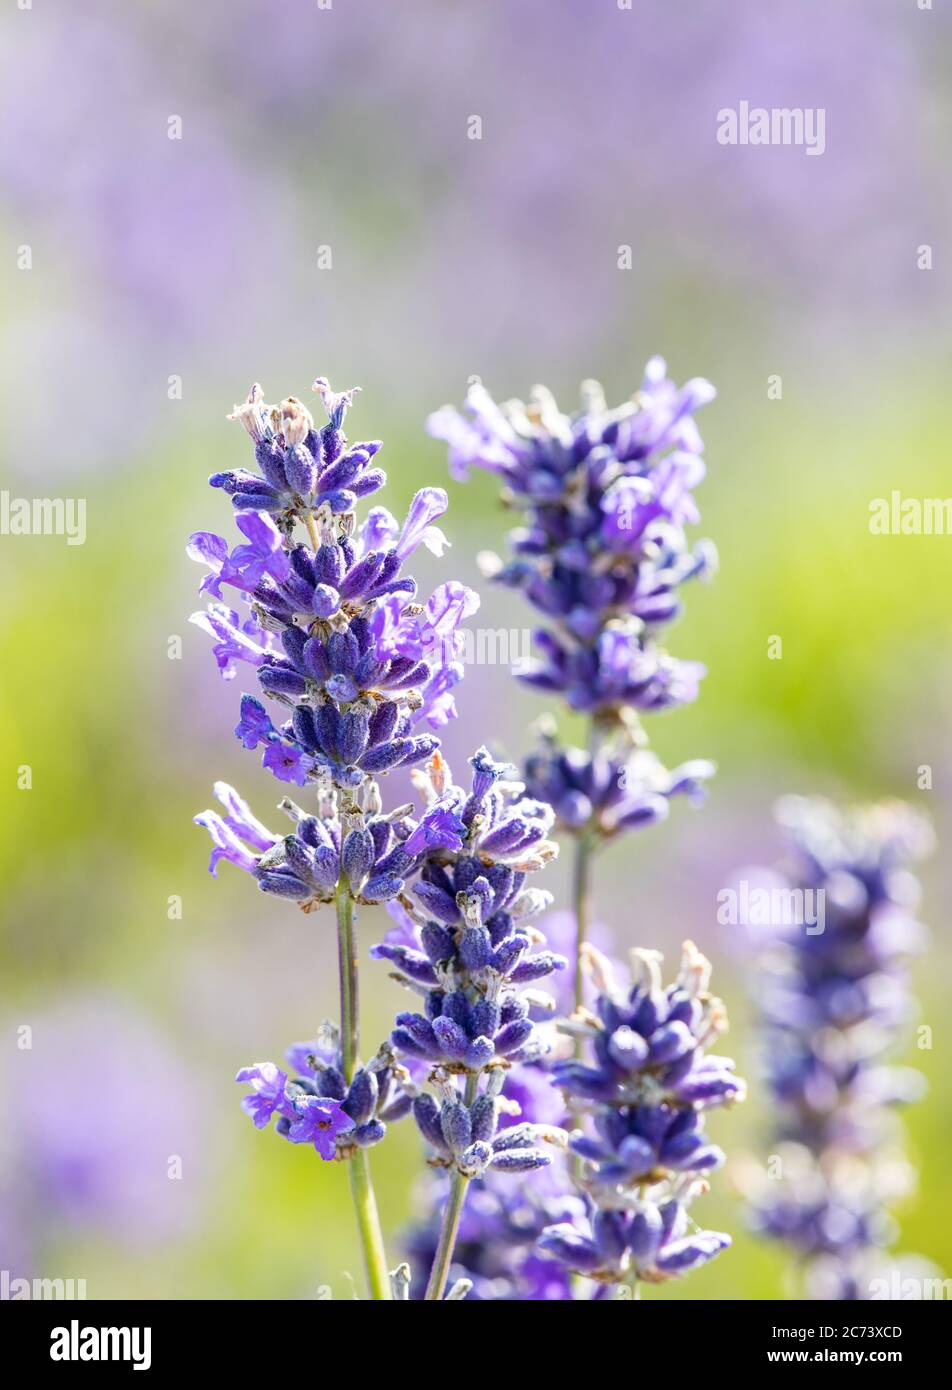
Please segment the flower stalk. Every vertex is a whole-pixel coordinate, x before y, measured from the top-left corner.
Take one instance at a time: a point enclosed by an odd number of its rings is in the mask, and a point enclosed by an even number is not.
[[[560,1003],[569,1016],[556,1026],[569,1037],[551,1044],[539,1067],[562,1088],[573,1130],[560,1198],[582,1197],[583,1209],[529,1237],[572,1276],[562,1297],[585,1297],[586,1280],[607,1288],[678,1277],[712,1258],[731,1242],[722,1232],[690,1232],[689,1202],[707,1188],[704,1174],[724,1157],[702,1136],[701,1107],[743,1096],[729,1060],[706,1056],[706,1046],[726,1022],[721,1004],[707,993],[708,962],[688,942],[678,981],[664,989],[657,952],[636,951],[635,977],[627,990],[614,983],[610,963],[592,947],[595,854],[621,836],[664,820],[674,797],[700,802],[714,765],[698,759],[669,771],[649,749],[640,717],[696,699],[704,667],[672,657],[660,644],[661,631],[680,614],[682,584],[713,572],[717,555],[709,543],[689,544],[685,529],[699,519],[693,493],[705,472],[694,412],[714,397],[710,383],[697,379],[676,387],[660,357],[650,360],[639,392],[611,409],[598,382],[584,382],[580,410],[564,414],[545,387],[535,387],[528,401],[497,404],[479,382],[471,387],[462,413],[448,407],[429,418],[430,433],[448,442],[450,471],[462,480],[475,465],[502,479],[506,506],[522,511],[522,524],[509,535],[509,558],[484,557],[484,572],[492,581],[522,592],[545,624],[533,633],[535,656],[518,672],[521,681],[562,699],[589,724],[585,748],[562,744],[551,715],[539,722],[540,746],[525,761],[528,793],[553,806],[556,829],[574,842],[571,881],[572,977]],[[535,1254],[530,1245],[516,1279],[531,1284]],[[587,1009],[584,966],[593,976],[595,998]],[[585,1064],[586,1040],[595,1065]]]
[[[340,1000],[341,1045],[344,1078],[348,1085],[352,1081],[359,1051],[359,996],[357,951],[353,904],[348,884],[342,879],[338,884],[336,895],[336,907]]]
[[[443,488],[423,488],[415,495],[403,525],[379,505],[358,519],[358,504],[384,486],[387,474],[378,466],[379,439],[350,445],[342,427],[357,388],[335,394],[324,377],[313,384],[329,418],[321,427],[296,397],[271,406],[257,384],[233,414],[252,440],[256,470],[236,468],[213,474],[209,483],[230,498],[241,542],[232,549],[224,537],[202,531],[191,536],[187,553],[208,568],[200,590],[211,602],[192,620],[212,637],[222,678],[232,680],[242,662],[255,678],[261,697],[242,695],[236,735],[247,750],[263,749],[262,766],[281,782],[301,789],[302,806],[285,796],[279,806],[293,824],[289,833],[275,833],[259,821],[233,787],[217,782],[214,793],[224,809],[195,817],[213,838],[210,872],[224,859],[250,874],[264,893],[295,903],[307,914],[334,903],[338,939],[340,1016],[337,1023],[324,1023],[315,1040],[291,1045],[286,1054],[291,1074],[270,1061],[243,1067],[236,1078],[252,1088],[241,1104],[259,1129],[275,1119],[277,1132],[292,1143],[311,1143],[322,1160],[348,1163],[356,1220],[372,1300],[389,1300],[393,1295],[366,1150],[383,1140],[388,1124],[408,1114],[417,1091],[389,1041],[366,1064],[360,1061],[358,965],[355,913],[358,905],[395,902],[423,866],[429,837],[406,805],[386,810],[380,783],[392,769],[420,764],[435,754],[440,742],[431,732],[456,715],[452,691],[463,675],[457,644],[457,626],[478,608],[478,595],[453,580],[440,585],[424,604],[404,565],[421,544],[439,556],[448,542],[434,523],[448,505]],[[228,606],[240,600],[248,606],[244,615]]]
[[[344,1078],[349,1086],[353,1080],[359,1053],[359,999],[357,942],[354,907],[348,885],[340,881],[336,896],[340,995],[341,1045]],[[391,1301],[391,1288],[384,1244],[368,1156],[365,1150],[358,1147],[348,1160],[350,1184],[357,1226],[371,1298],[375,1301]]]
[[[451,1265],[464,1204],[470,1181],[469,1177],[457,1169],[452,1173],[447,1201],[442,1220],[439,1239],[425,1294],[425,1301],[440,1301],[443,1297]],[[468,1077],[464,1095],[464,1104],[470,1107],[477,1096],[478,1075]]]
[[[391,1301],[392,1293],[383,1238],[370,1169],[369,1157],[365,1149],[358,1148],[348,1162],[351,1191],[368,1284],[372,1301]]]
[[[808,1298],[851,1301],[881,1298],[906,1258],[888,1249],[895,1235],[890,1209],[913,1183],[897,1111],[921,1095],[924,1081],[914,1069],[895,1065],[895,1053],[908,1033],[917,1008],[911,991],[910,962],[926,946],[926,932],[914,915],[920,891],[912,867],[935,846],[931,825],[919,811],[899,801],[843,809],[819,797],[787,796],[775,812],[788,840],[781,892],[816,909],[769,930],[753,982],[758,1008],[765,1082],[771,1099],[771,1153],[779,1158],[780,1175],[753,1163],[744,1178],[754,1230],[783,1244],[799,1265]]]

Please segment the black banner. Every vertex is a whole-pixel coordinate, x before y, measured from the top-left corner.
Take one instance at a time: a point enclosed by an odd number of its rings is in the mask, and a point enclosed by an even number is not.
[[[243,1375],[285,1369],[307,1351],[310,1337],[339,1337],[339,1313],[329,1316],[326,1302],[286,1304],[235,1302],[62,1302],[14,1302],[2,1305],[4,1342],[26,1370],[62,1367],[64,1380],[83,1369],[167,1377],[171,1374],[238,1371]],[[656,1301],[635,1300],[626,1307],[596,1310],[597,1324],[583,1324],[584,1329],[637,1338],[648,1357],[670,1354],[685,1368],[716,1364],[719,1375],[750,1369],[769,1379],[773,1369],[825,1365],[926,1371],[941,1363],[946,1328],[944,1306],[907,1302],[873,1304]],[[450,1327],[484,1325],[500,1314],[482,1304],[447,1314],[465,1321]],[[387,1329],[399,1331],[414,1314],[410,1308],[384,1315]],[[434,1331],[446,1326],[444,1312],[435,1323],[418,1325]]]

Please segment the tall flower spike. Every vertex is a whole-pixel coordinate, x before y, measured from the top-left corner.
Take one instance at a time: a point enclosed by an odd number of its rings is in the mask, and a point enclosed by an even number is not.
[[[697,379],[677,389],[659,357],[648,363],[641,389],[624,406],[609,410],[597,382],[583,384],[581,410],[563,415],[545,388],[535,388],[527,405],[515,400],[497,406],[482,385],[471,387],[463,414],[447,407],[430,417],[429,431],[449,444],[451,473],[462,479],[474,465],[495,473],[504,481],[506,503],[524,513],[524,524],[510,533],[511,559],[505,563],[487,556],[486,570],[496,582],[519,589],[546,622],[533,634],[537,657],[518,672],[523,681],[561,697],[593,722],[589,748],[561,748],[550,725],[526,766],[526,780],[534,794],[552,801],[564,830],[599,839],[652,823],[666,815],[668,797],[684,791],[697,800],[714,767],[700,760],[669,773],[644,751],[637,714],[668,708],[695,699],[703,666],[671,657],[658,645],[657,632],[680,613],[679,588],[690,578],[713,573],[717,557],[708,541],[689,547],[684,529],[699,519],[692,492],[704,475],[701,440],[692,415],[715,395],[710,383]]]
[[[263,764],[278,780],[317,791],[317,813],[283,802],[296,827],[292,834],[278,835],[263,828],[233,791],[230,817],[209,810],[196,819],[213,834],[213,870],[222,857],[253,873],[263,891],[297,901],[306,911],[332,900],[342,878],[357,902],[377,902],[395,897],[416,869],[419,856],[402,848],[417,823],[395,811],[384,815],[377,778],[433,755],[439,739],[415,728],[422,719],[435,729],[456,715],[451,692],[464,671],[458,658],[457,627],[478,608],[478,595],[454,580],[440,586],[424,606],[416,603],[417,583],[403,572],[404,563],[421,543],[440,553],[446,540],[432,523],[447,508],[444,490],[426,487],[418,493],[402,528],[386,509],[376,506],[359,525],[355,513],[358,499],[380,488],[386,476],[370,463],[381,447],[380,441],[348,446],[342,427],[355,390],[335,394],[321,377],[314,383],[328,411],[329,423],[318,430],[304,404],[290,396],[279,406],[268,406],[258,384],[233,414],[252,438],[260,476],[234,470],[213,475],[211,483],[231,494],[244,542],[230,551],[225,539],[207,532],[192,535],[187,553],[210,569],[201,589],[216,600],[192,619],[216,639],[215,654],[224,677],[233,678],[240,660],[253,670],[263,698],[243,695],[236,734],[246,749],[263,749]],[[221,601],[226,585],[252,610],[245,620]],[[299,524],[306,528],[306,544],[295,534]]]
[[[527,405],[515,400],[498,406],[480,384],[471,389],[463,414],[448,407],[431,417],[428,429],[449,444],[451,474],[463,479],[474,464],[501,477],[504,503],[523,515],[523,524],[509,534],[511,559],[483,556],[483,572],[499,583],[520,590],[544,621],[534,634],[536,658],[517,673],[527,683],[561,698],[588,721],[585,748],[562,745],[551,715],[539,722],[539,747],[525,761],[524,781],[529,795],[553,807],[556,830],[572,835],[575,948],[571,984],[577,1011],[584,1000],[582,966],[592,922],[594,854],[624,833],[665,819],[675,796],[699,803],[715,767],[698,759],[668,771],[647,747],[640,716],[694,700],[704,671],[698,663],[673,659],[659,644],[659,632],[680,613],[679,587],[689,579],[713,573],[717,557],[709,542],[689,546],[684,530],[699,519],[692,492],[704,475],[701,441],[692,415],[715,395],[709,383],[696,379],[680,389],[669,379],[662,359],[649,362],[641,389],[628,403],[612,411],[596,381],[583,383],[581,409],[571,416],[562,413],[546,388],[535,388]],[[662,1268],[662,1246],[674,1245],[681,1272],[689,1266],[678,1204],[658,1218],[658,1239],[646,1242],[640,1269]],[[553,1073],[576,1088],[565,1087],[577,1121],[582,1105],[581,1090],[607,1084],[581,1062],[582,1037],[577,1035],[574,1062],[555,1057]],[[652,999],[660,994],[656,962],[646,953],[636,963]],[[634,1067],[643,1039],[620,1032],[612,1042],[620,1057],[630,1042]],[[605,1274],[634,1266],[631,1246],[604,1264]],[[724,1076],[724,1096],[740,1094],[739,1083]],[[703,1019],[705,1029],[716,1029],[714,1017]],[[666,1104],[686,1104],[672,1095]]]
[[[579,1011],[570,1026],[591,1044],[592,1062],[566,1061],[555,1065],[554,1077],[589,1123],[572,1134],[569,1147],[581,1162],[579,1187],[589,1198],[593,1213],[588,1223],[558,1224],[544,1231],[539,1246],[571,1270],[603,1283],[660,1282],[686,1274],[713,1258],[731,1243],[727,1234],[692,1229],[687,1210],[694,1198],[707,1190],[706,1175],[723,1164],[724,1154],[704,1133],[704,1111],[743,1100],[746,1088],[729,1059],[709,1054],[708,1047],[727,1028],[723,1003],[709,994],[710,964],[691,942],[685,942],[677,981],[666,989],[662,983],[660,954],[640,949],[632,953],[632,985],[621,988],[610,962],[590,946],[585,954],[599,990],[595,1012]]]
[[[415,779],[425,801],[424,814],[404,846],[418,852],[419,875],[411,894],[400,899],[405,916],[399,929],[370,953],[391,962],[401,983],[424,996],[425,1013],[399,1013],[391,1040],[401,1053],[459,1074],[479,1074],[489,1067],[537,1057],[541,1044],[524,991],[526,987],[567,966],[565,958],[547,950],[540,932],[528,923],[552,902],[549,893],[526,886],[526,877],[556,855],[556,845],[546,838],[554,818],[551,808],[528,797],[508,766],[496,763],[483,747],[470,760],[473,773],[470,791],[453,784],[450,769],[438,754]]]
[[[513,1103],[502,1093],[508,1077],[536,1061],[546,1050],[535,1022],[529,986],[567,964],[564,958],[546,950],[541,933],[527,924],[550,904],[550,894],[526,886],[527,875],[543,867],[558,851],[547,835],[555,819],[551,807],[530,797],[510,766],[497,761],[482,747],[469,759],[472,773],[469,789],[456,784],[447,764],[438,753],[413,777],[425,807],[405,848],[422,856],[418,882],[391,910],[399,925],[371,953],[395,966],[395,979],[423,997],[423,1010],[398,1013],[391,1040],[397,1051],[425,1073],[430,1090],[421,1090],[412,1106],[417,1124],[431,1151],[430,1165],[448,1170],[450,1182],[425,1297],[438,1300],[448,1278],[466,1193],[472,1180],[528,1174],[551,1164],[551,1148],[564,1148],[565,1136],[560,1127],[529,1120],[508,1127],[503,1120]]]
[[[609,410],[601,386],[591,380],[583,383],[581,407],[573,416],[562,413],[546,388],[536,387],[528,401],[497,405],[479,383],[470,390],[463,414],[447,406],[429,418],[430,433],[448,442],[451,474],[462,479],[475,464],[504,480],[503,502],[523,513],[524,524],[510,533],[510,561],[487,557],[484,570],[497,582],[520,590],[545,621],[533,634],[537,658],[516,672],[527,683],[562,697],[570,709],[587,716],[585,747],[563,747],[551,718],[542,722],[539,747],[525,762],[525,781],[530,793],[554,806],[558,829],[574,838],[575,1002],[581,1003],[580,953],[590,928],[593,858],[608,841],[666,818],[673,797],[699,802],[714,765],[698,759],[669,771],[647,749],[640,716],[695,699],[704,670],[697,662],[675,660],[658,643],[658,632],[680,612],[679,589],[690,578],[713,573],[717,556],[709,542],[689,546],[685,528],[699,519],[692,492],[703,477],[702,444],[693,416],[715,393],[710,384],[697,378],[679,389],[669,378],[662,358],[650,360],[640,389],[625,405]]]
[[[376,461],[381,441],[349,444],[343,426],[357,388],[335,394],[324,377],[313,382],[329,418],[319,429],[307,407],[295,396],[269,406],[258,384],[233,414],[252,440],[256,470],[236,469],[215,473],[209,482],[230,496],[241,541],[233,549],[221,535],[201,531],[190,538],[187,554],[208,569],[200,589],[211,601],[192,621],[211,635],[221,675],[233,679],[240,661],[254,674],[259,695],[243,695],[235,734],[247,750],[263,749],[262,766],[314,799],[302,806],[286,797],[280,804],[294,828],[281,835],[264,826],[232,787],[218,782],[214,791],[224,811],[208,810],[195,818],[212,835],[211,873],[223,859],[252,874],[263,892],[297,903],[304,911],[336,904],[342,1020],[332,1046],[295,1053],[295,1077],[269,1062],[243,1068],[236,1079],[252,1087],[243,1104],[259,1128],[276,1116],[278,1131],[293,1143],[311,1143],[323,1159],[346,1158],[372,1298],[387,1299],[393,1295],[365,1153],[413,1103],[408,1075],[388,1043],[368,1065],[360,1064],[354,906],[395,900],[425,866],[433,843],[445,841],[449,821],[435,811],[417,819],[408,804],[385,811],[379,780],[392,770],[431,759],[440,745],[432,731],[456,714],[452,691],[463,675],[457,631],[480,602],[474,592],[454,581],[442,584],[425,603],[418,602],[416,581],[403,568],[421,544],[440,555],[448,542],[434,523],[447,508],[446,492],[432,487],[418,491],[403,525],[379,505],[358,522],[357,504],[383,487],[387,477]],[[244,617],[224,601],[227,587],[249,610]]]
[[[927,820],[908,806],[893,802],[843,811],[821,798],[787,797],[776,811],[793,849],[781,886],[792,902],[814,902],[816,923],[808,924],[803,913],[786,913],[789,925],[774,928],[760,964],[755,990],[764,1042],[765,1078],[771,1092],[779,1170],[768,1179],[751,1173],[749,1191],[754,1228],[787,1244],[804,1268],[807,1291],[813,1297],[854,1300],[881,1297],[896,1259],[885,1252],[896,1236],[889,1209],[911,1180],[895,1109],[922,1094],[920,1074],[890,1061],[916,1011],[908,979],[908,960],[924,946],[925,932],[914,916],[919,890],[909,866],[929,853],[934,839]]]

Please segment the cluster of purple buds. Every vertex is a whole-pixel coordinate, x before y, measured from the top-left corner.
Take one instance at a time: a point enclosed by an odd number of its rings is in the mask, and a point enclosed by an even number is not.
[[[504,502],[524,513],[524,524],[509,535],[513,558],[507,563],[486,555],[483,570],[497,582],[521,590],[547,623],[533,633],[537,656],[517,673],[528,684],[562,696],[572,709],[588,714],[618,745],[595,767],[592,750],[558,749],[552,740],[533,761],[529,782],[550,785],[556,810],[568,829],[580,829],[586,802],[592,807],[591,831],[598,835],[602,800],[627,805],[619,815],[606,806],[611,832],[651,823],[664,796],[653,773],[644,785],[624,781],[630,751],[641,743],[635,711],[651,712],[693,701],[705,671],[699,663],[675,659],[658,645],[656,632],[680,613],[680,584],[714,570],[717,559],[709,542],[689,546],[684,527],[699,520],[692,491],[704,476],[701,440],[692,415],[715,395],[709,383],[698,378],[679,388],[668,378],[663,360],[649,362],[641,389],[623,406],[610,410],[597,382],[583,384],[581,409],[571,417],[561,412],[547,389],[535,388],[527,405],[515,400],[498,406],[480,383],[471,387],[463,414],[448,406],[429,418],[429,432],[448,442],[452,475],[465,479],[472,464],[487,469],[504,480]],[[707,771],[689,774],[693,789],[699,787]]]
[[[231,786],[217,782],[213,790],[225,809],[225,815],[209,809],[194,819],[210,831],[213,841],[210,869],[214,875],[222,858],[252,873],[262,891],[295,901],[306,913],[333,900],[341,882],[356,903],[377,903],[395,898],[403,889],[406,876],[413,872],[420,857],[406,853],[403,844],[415,827],[408,805],[384,814],[376,782],[371,782],[357,792],[350,810],[340,813],[335,792],[318,789],[317,814],[309,814],[287,797],[278,805],[296,825],[293,832],[279,837],[261,824]]]
[[[239,659],[251,664],[262,691],[284,714],[275,722],[260,701],[246,696],[235,732],[247,749],[264,747],[264,765],[281,780],[300,785],[324,780],[346,792],[394,768],[421,762],[438,747],[438,738],[413,732],[421,718],[437,729],[455,714],[451,692],[463,673],[457,654],[457,627],[478,608],[477,594],[453,580],[438,587],[427,603],[417,603],[417,584],[402,568],[420,544],[441,556],[447,540],[433,523],[447,508],[443,488],[421,488],[401,528],[385,507],[374,507],[360,525],[353,510],[358,499],[381,486],[386,474],[365,466],[380,444],[358,445],[343,454],[342,422],[353,392],[332,396],[323,380],[316,382],[332,420],[318,433],[301,402],[285,402],[281,408],[263,406],[257,386],[236,414],[256,443],[256,456],[291,474],[288,460],[306,455],[319,482],[274,495],[253,489],[245,474],[215,474],[211,483],[232,488],[238,524],[247,541],[232,550],[221,536],[199,531],[189,541],[189,555],[209,568],[201,589],[214,601],[194,620],[215,638],[215,655],[225,676],[231,676]],[[237,590],[253,612],[244,621],[222,601],[222,584]],[[296,523],[306,526],[307,544],[296,541]],[[349,485],[339,482],[344,461]]]
[[[636,745],[637,733],[626,728],[622,737],[607,741],[592,752],[561,746],[555,734],[554,723],[548,715],[536,722],[540,736],[538,748],[526,758],[524,772],[529,793],[553,805],[560,827],[570,833],[594,831],[602,842],[628,830],[665,820],[671,799],[683,795],[693,806],[703,802],[707,780],[714,775],[714,764],[705,760],[692,760],[669,771],[651,750]]]
[[[384,1044],[366,1066],[357,1067],[349,1086],[346,1082],[334,1026],[326,1022],[317,1041],[292,1045],[285,1054],[292,1075],[268,1061],[240,1069],[235,1080],[253,1087],[241,1104],[258,1128],[265,1128],[275,1116],[277,1132],[293,1143],[310,1143],[324,1160],[349,1158],[356,1148],[370,1148],[384,1139],[387,1124],[406,1116],[413,1102],[414,1089],[406,1069],[396,1062],[390,1044]]]
[[[925,930],[914,916],[920,889],[908,866],[927,855],[934,840],[926,818],[900,802],[843,810],[820,798],[787,797],[778,805],[778,818],[791,843],[792,855],[777,886],[803,910],[787,912],[773,931],[756,978],[766,1080],[772,1096],[777,1146],[768,1176],[750,1184],[754,1227],[785,1242],[805,1264],[808,1290],[824,1297],[869,1299],[869,1271],[876,1268],[880,1253],[896,1236],[888,1208],[910,1183],[895,1108],[922,1095],[920,1073],[892,1064],[891,1057],[916,1015],[907,962],[925,946]]]
[[[448,505],[444,490],[426,487],[416,494],[402,527],[384,508],[374,507],[359,525],[354,510],[359,499],[383,485],[385,474],[370,462],[380,448],[379,441],[347,447],[342,424],[354,391],[333,395],[324,379],[314,382],[330,419],[319,431],[302,403],[291,398],[278,407],[267,406],[257,385],[235,415],[251,435],[261,476],[239,471],[214,475],[211,482],[231,493],[244,542],[231,550],[223,537],[202,531],[191,536],[188,553],[210,569],[201,589],[213,600],[194,620],[214,638],[216,658],[224,676],[234,676],[237,661],[248,662],[275,714],[256,696],[243,695],[236,735],[247,749],[263,748],[263,764],[280,781],[314,789],[320,804],[315,815],[283,802],[296,827],[291,835],[277,836],[258,821],[233,790],[221,783],[216,790],[227,814],[209,811],[197,818],[213,835],[212,872],[222,857],[253,873],[263,890],[298,901],[306,910],[332,899],[341,883],[359,903],[394,899],[419,863],[419,852],[403,847],[417,827],[406,806],[385,814],[377,779],[393,769],[425,761],[439,748],[438,737],[415,731],[420,719],[437,729],[456,713],[451,692],[463,675],[457,643],[459,625],[479,607],[476,593],[453,581],[441,585],[424,605],[416,602],[417,583],[402,571],[405,562],[421,543],[441,555],[447,540],[433,523]],[[222,601],[224,584],[234,589],[251,608],[244,619]]]
[[[540,1239],[539,1246],[576,1273],[605,1284],[640,1282],[659,1283],[689,1274],[710,1261],[731,1244],[728,1234],[690,1228],[689,1204],[697,1194],[706,1191],[706,1184],[696,1181],[673,1185],[666,1199],[631,1199],[631,1209],[596,1209],[586,1231],[568,1223],[549,1227]]]
[[[421,1133],[432,1149],[430,1165],[455,1169],[467,1178],[478,1178],[490,1171],[501,1173],[525,1173],[549,1165],[551,1157],[538,1146],[545,1142],[564,1148],[564,1133],[559,1128],[526,1122],[519,1125],[500,1127],[500,1097],[505,1080],[505,1071],[499,1068],[488,1071],[483,1089],[469,1102],[460,1094],[455,1076],[437,1066],[428,1077],[437,1095],[423,1090],[413,1102],[413,1113]]]
[[[391,1041],[400,1054],[419,1066],[425,1064],[437,1096],[425,1091],[414,1101],[414,1115],[437,1165],[451,1167],[470,1180],[490,1170],[521,1173],[550,1163],[537,1143],[562,1141],[557,1127],[528,1123],[499,1130],[500,1094],[510,1067],[536,1060],[546,1049],[534,1016],[543,999],[531,985],[567,965],[565,958],[545,949],[544,937],[529,922],[551,904],[551,894],[525,885],[527,876],[554,858],[558,848],[547,837],[554,820],[552,808],[529,797],[511,769],[481,748],[471,759],[471,788],[455,785],[449,767],[439,754],[412,778],[426,806],[406,847],[423,853],[417,882],[392,910],[399,925],[371,953],[395,966],[395,979],[423,998],[422,1011],[398,1013]]]
[[[231,498],[236,511],[268,512],[289,530],[302,506],[314,510],[325,504],[334,513],[352,512],[358,499],[373,494],[386,483],[386,473],[370,463],[382,445],[380,440],[347,446],[343,420],[358,388],[334,395],[325,378],[317,378],[313,387],[321,396],[328,412],[329,423],[318,431],[309,412],[300,400],[290,397],[277,407],[266,404],[260,385],[254,385],[245,404],[234,408],[231,418],[238,419],[254,442],[255,461],[261,473],[240,469],[214,473],[209,484],[224,490]]]
[[[660,954],[640,949],[632,953],[634,981],[628,990],[618,987],[610,961],[589,945],[585,958],[599,991],[594,1012],[580,1008],[567,1026],[591,1043],[592,1061],[568,1060],[556,1063],[553,1076],[588,1123],[571,1136],[569,1147],[581,1162],[579,1184],[595,1208],[589,1229],[557,1224],[546,1231],[539,1245],[571,1269],[605,1284],[630,1281],[660,1282],[702,1266],[730,1244],[728,1235],[689,1229],[687,1206],[708,1187],[704,1176],[724,1163],[724,1153],[709,1141],[704,1128],[704,1111],[743,1100],[746,1089],[731,1060],[707,1052],[726,1027],[724,1004],[709,993],[710,965],[691,942],[685,942],[678,980],[666,989],[662,983]]]
[[[460,1073],[478,1073],[493,1065],[530,1060],[538,1055],[541,1044],[531,1014],[535,995],[525,988],[567,965],[565,958],[547,950],[541,934],[529,922],[552,903],[550,893],[525,886],[527,875],[550,861],[557,848],[547,837],[555,818],[550,807],[527,796],[507,765],[496,762],[483,747],[470,760],[473,771],[471,791],[454,785],[448,766],[439,754],[413,777],[427,804],[418,825],[403,847],[422,851],[419,874],[410,895],[402,899],[401,925],[371,953],[394,964],[399,981],[424,998],[424,1012],[399,1013],[391,1040],[404,1055]]]

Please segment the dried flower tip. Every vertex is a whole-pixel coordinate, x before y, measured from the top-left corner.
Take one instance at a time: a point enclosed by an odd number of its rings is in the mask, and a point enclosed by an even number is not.
[[[331,390],[328,380],[322,377],[318,377],[313,381],[311,389],[320,395],[325,409],[332,424],[336,427],[340,425],[344,412],[352,406],[354,396],[360,392],[361,388],[356,386],[339,393],[335,393]]]
[[[557,1002],[554,996],[543,990],[526,989],[523,996],[529,1004],[532,1009],[538,1012],[554,1015],[557,1009]]]
[[[238,420],[255,443],[263,442],[271,432],[271,424],[269,408],[264,404],[263,392],[259,384],[255,383],[251,388],[246,402],[240,405],[236,404],[231,412],[226,418],[230,420]]]
[[[436,795],[441,796],[445,791],[450,776],[448,764],[438,749],[426,764],[426,768],[431,784]]]
[[[700,952],[693,941],[687,940],[682,944],[682,955],[678,983],[694,998],[708,991],[712,969],[710,961]]]
[[[707,1001],[704,1020],[704,1026],[699,1030],[698,1037],[699,1046],[706,1047],[718,1037],[726,1033],[729,1029],[729,1022],[726,1007],[720,998],[712,997]]]
[[[464,1300],[472,1289],[473,1285],[471,1279],[461,1278],[456,1280],[446,1295],[444,1301],[460,1301]]]
[[[411,1272],[408,1264],[403,1263],[394,1270],[390,1272],[389,1277],[393,1301],[409,1301],[411,1280]]]
[[[558,1126],[534,1125],[534,1138],[538,1141],[550,1144],[565,1152],[568,1148],[570,1134],[564,1129]]]
[[[281,424],[286,443],[290,446],[302,445],[313,428],[313,418],[301,401],[293,397],[289,397],[281,403]]]
[[[615,978],[613,965],[610,959],[589,942],[584,942],[581,947],[580,960],[581,966],[593,983],[598,993],[613,998],[618,994],[618,987]]]
[[[482,916],[483,898],[476,893],[461,891],[456,894],[456,903],[463,915],[465,922],[469,927],[482,927]]]
[[[653,995],[660,994],[662,986],[661,968],[664,956],[658,951],[635,947],[630,953],[633,980],[641,988]]]
[[[607,410],[607,403],[603,387],[596,379],[586,379],[581,383],[580,392],[581,405],[583,413],[598,414],[605,414]]]

